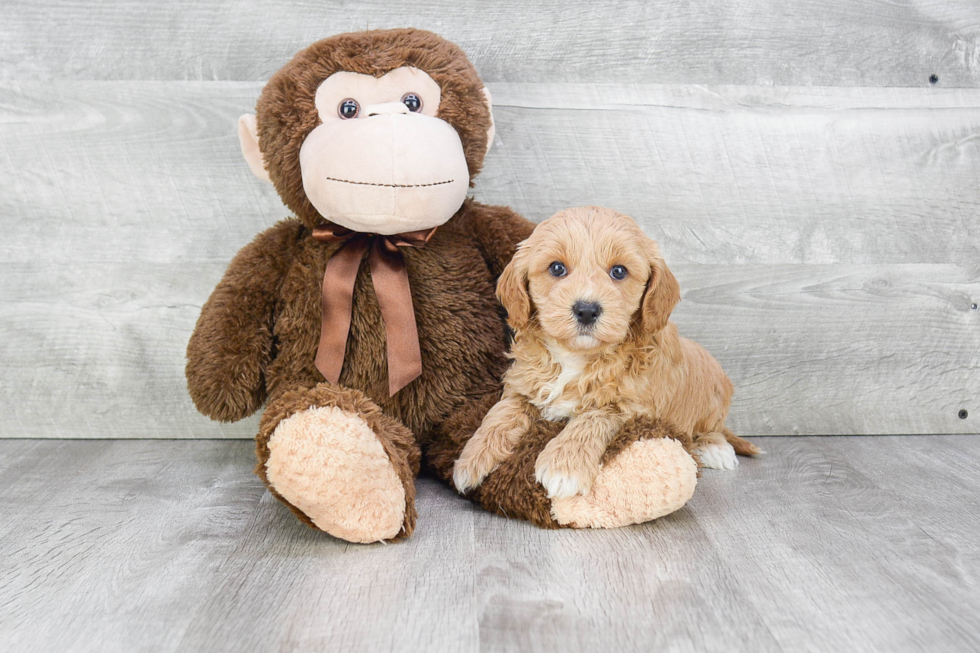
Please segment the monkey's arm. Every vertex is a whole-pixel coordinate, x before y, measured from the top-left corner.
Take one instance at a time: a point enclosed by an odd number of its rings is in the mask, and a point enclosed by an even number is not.
[[[494,278],[499,277],[505,267],[513,257],[519,243],[529,237],[535,225],[507,207],[483,205],[472,201],[468,206],[465,221],[466,229],[475,237],[478,242]]]
[[[297,219],[283,221],[260,234],[234,257],[223,277],[203,307],[187,349],[186,377],[190,394],[198,410],[213,419],[221,421],[236,421],[254,413],[266,399],[265,370],[273,355],[273,333],[274,313],[279,290],[297,243],[301,226]]]

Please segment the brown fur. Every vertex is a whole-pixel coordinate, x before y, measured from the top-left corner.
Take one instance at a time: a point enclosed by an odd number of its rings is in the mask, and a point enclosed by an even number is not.
[[[256,105],[260,148],[271,179],[287,206],[310,228],[322,219],[304,193],[299,161],[299,150],[307,136],[320,122],[314,102],[316,89],[321,82],[335,72],[347,71],[379,77],[401,66],[412,66],[424,71],[441,87],[441,99],[437,116],[456,128],[462,142],[471,180],[479,173],[487,147],[487,133],[491,123],[491,115],[481,92],[483,85],[475,69],[458,46],[430,32],[413,29],[392,29],[343,34],[318,41],[299,53],[269,80]]]
[[[414,481],[422,455],[428,468],[444,479],[449,478],[455,458],[500,394],[500,381],[508,365],[506,325],[494,292],[497,279],[533,226],[508,208],[485,206],[468,199],[425,247],[403,250],[419,332],[423,374],[395,395],[389,398],[384,327],[366,261],[362,263],[354,286],[352,319],[343,369],[337,387],[326,383],[314,364],[320,330],[320,293],[326,262],[340,245],[313,240],[311,230],[321,219],[303,191],[298,152],[305,137],[318,123],[313,94],[321,81],[339,69],[379,76],[406,64],[426,71],[443,89],[438,115],[459,131],[472,180],[481,167],[491,120],[476,72],[457,47],[428,32],[409,29],[341,35],[312,44],[272,78],[258,101],[257,116],[260,144],[266,167],[283,201],[297,216],[274,225],[241,250],[204,306],[188,347],[186,374],[190,393],[199,410],[214,419],[232,421],[244,418],[269,401],[256,442],[257,473],[281,501],[265,474],[269,439],[278,424],[296,412],[314,406],[337,406],[362,416],[378,436],[404,486],[407,504],[402,535],[410,534],[415,524]],[[527,479],[510,475],[506,464],[479,495],[480,503],[544,525],[554,525],[540,489],[526,487]],[[301,520],[312,526],[311,518],[289,505]],[[554,427],[541,424],[542,443]],[[513,466],[526,465],[524,457],[515,456]]]
[[[346,359],[338,388],[330,388],[314,365],[320,325],[319,298],[325,263],[337,245],[317,242],[297,220],[285,220],[259,236],[235,258],[203,310],[188,347],[187,383],[198,410],[216,419],[231,421],[246,417],[268,400],[257,445],[259,476],[267,481],[262,471],[269,454],[266,444],[277,424],[295,411],[314,405],[336,405],[348,410],[350,392],[367,402],[361,416],[371,416],[378,410],[419,443],[440,452],[430,463],[450,470],[458,450],[453,439],[465,440],[473,431],[435,430],[459,411],[472,411],[475,405],[480,419],[496,398],[507,363],[505,325],[494,295],[495,278],[520,239],[530,233],[531,225],[506,208],[483,206],[469,200],[424,248],[405,251],[423,356],[423,375],[394,396],[389,398],[384,331],[366,260],[362,265],[354,290],[354,307]],[[402,465],[397,458],[412,459],[406,452],[392,456],[398,438],[384,436],[394,427],[374,428],[405,483],[407,497],[415,497],[413,480],[419,464]],[[407,534],[415,520],[413,508],[406,511]],[[432,441],[436,434],[450,440],[441,447]]]
[[[414,477],[419,470],[420,444],[437,452],[431,463],[450,469],[459,442],[470,435],[445,429],[456,413],[483,413],[496,397],[505,368],[506,328],[494,293],[496,280],[521,240],[529,235],[533,226],[508,208],[484,206],[468,200],[425,246],[404,251],[419,332],[423,374],[393,397],[388,397],[385,333],[366,260],[361,266],[353,293],[353,314],[344,367],[337,388],[326,384],[314,364],[320,329],[320,291],[326,262],[340,245],[313,240],[310,229],[322,220],[304,194],[298,155],[300,145],[318,120],[314,102],[316,86],[340,69],[379,76],[403,65],[424,69],[442,88],[439,116],[455,127],[463,143],[471,178],[481,169],[491,118],[481,92],[482,84],[471,64],[456,46],[428,32],[408,29],[346,34],[319,41],[303,51],[270,80],[258,101],[257,122],[264,161],[279,194],[298,217],[284,220],[257,237],[236,256],[204,307],[188,347],[187,378],[191,396],[200,411],[223,422],[244,418],[269,401],[257,440],[258,474],[268,485],[264,465],[269,456],[268,440],[277,425],[293,413],[313,405],[341,407],[361,415],[376,432],[405,486],[407,501],[404,535],[414,528]],[[306,524],[311,519],[290,506]],[[446,447],[432,440],[445,437]]]

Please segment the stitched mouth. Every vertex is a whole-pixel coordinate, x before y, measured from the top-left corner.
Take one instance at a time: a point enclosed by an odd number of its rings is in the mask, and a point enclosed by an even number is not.
[[[430,187],[454,183],[454,180],[448,180],[436,182],[420,184],[388,184],[384,183],[368,182],[349,180],[330,177],[325,177],[326,180],[355,185],[373,186],[377,187],[396,188],[415,188]]]

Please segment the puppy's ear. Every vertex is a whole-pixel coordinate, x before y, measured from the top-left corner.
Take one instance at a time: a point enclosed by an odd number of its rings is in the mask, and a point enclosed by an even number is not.
[[[651,261],[651,275],[641,303],[641,315],[640,319],[643,331],[647,333],[657,333],[666,327],[670,316],[674,308],[681,298],[678,282],[667,266],[663,259],[658,255]]]
[[[497,287],[497,297],[508,313],[508,322],[515,331],[520,331],[526,327],[530,318],[531,304],[528,288],[528,275],[527,254],[525,249],[519,247],[513,258],[503,271],[499,279]]]

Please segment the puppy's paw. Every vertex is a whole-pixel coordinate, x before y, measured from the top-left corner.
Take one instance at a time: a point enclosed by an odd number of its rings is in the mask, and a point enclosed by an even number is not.
[[[453,470],[453,482],[457,490],[461,493],[465,493],[479,486],[486,477],[490,473],[498,466],[500,461],[494,456],[492,451],[486,445],[485,439],[474,436],[465,446],[459,459],[455,462]]]
[[[696,449],[699,455],[702,465],[707,468],[726,470],[732,470],[736,468],[739,463],[734,449],[731,444],[725,443],[706,443],[698,445]]]
[[[549,498],[566,498],[585,493],[586,489],[580,480],[571,476],[566,476],[559,473],[553,473],[547,468],[536,470],[536,479],[545,489]]]
[[[564,498],[586,493],[590,490],[599,470],[597,465],[593,465],[579,454],[565,450],[559,445],[554,446],[556,441],[554,439],[538,456],[535,466],[535,478],[545,489],[549,498]]]

